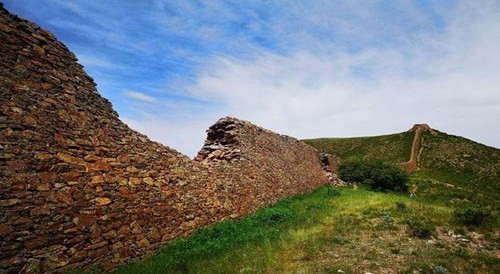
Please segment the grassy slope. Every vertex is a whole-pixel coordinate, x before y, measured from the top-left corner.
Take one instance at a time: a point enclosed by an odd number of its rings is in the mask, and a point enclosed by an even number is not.
[[[397,163],[401,162],[405,162],[409,159],[414,136],[414,132],[405,132],[395,134],[379,136],[367,137],[343,138],[324,138],[303,140],[307,143],[321,151],[334,155],[342,159],[347,159],[353,157],[361,157],[369,159],[383,159],[389,162]]]
[[[227,221],[202,230],[188,238],[175,241],[165,248],[157,255],[143,261],[126,265],[118,269],[117,273],[336,273],[340,269],[347,273],[362,273],[370,271],[376,273],[410,273],[414,270],[420,270],[426,273],[439,267],[444,267],[452,273],[463,273],[473,270],[477,273],[492,273],[500,267],[500,261],[493,245],[478,239],[471,239],[475,234],[467,232],[465,228],[453,223],[452,216],[453,207],[436,201],[414,200],[402,195],[370,192],[362,189],[339,188],[339,196],[331,188],[323,187],[311,194],[287,199],[273,207],[260,210],[254,215],[237,221]],[[406,222],[409,218],[427,222],[432,229],[435,240],[422,239],[411,236]],[[458,231],[469,236],[472,242],[467,243],[446,235],[450,231]],[[487,238],[496,237],[487,229],[476,230]],[[396,207],[396,202],[404,203],[407,208],[402,210]],[[482,248],[477,248],[478,244],[483,244]]]
[[[480,144],[476,142],[460,137],[441,133],[434,135],[427,132],[423,136],[423,148],[419,160],[420,171],[415,176],[419,178],[423,178],[434,179],[435,181],[445,183],[440,185],[450,190],[460,190],[457,192],[462,192],[470,194],[468,196],[477,201],[485,199],[491,202],[500,200],[500,150]],[[484,196],[479,200],[477,195]],[[459,195],[457,198],[464,198]]]
[[[428,132],[424,132],[421,153],[419,159],[419,171],[412,175],[413,190],[419,195],[450,202],[492,205],[498,208],[500,199],[500,150],[480,144],[468,139],[439,132],[436,136]],[[304,140],[309,144],[321,151],[335,155],[342,159],[347,159],[351,157],[359,157],[371,159],[380,159],[392,163],[406,162],[409,158],[414,132],[405,132],[403,133],[381,136],[350,138],[327,138]]]

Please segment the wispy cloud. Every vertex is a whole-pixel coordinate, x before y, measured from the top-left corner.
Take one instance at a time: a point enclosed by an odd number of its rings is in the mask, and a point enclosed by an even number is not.
[[[157,0],[144,2],[84,1],[74,5],[56,1],[6,0],[6,6],[19,14],[35,21],[52,31],[75,52],[97,83],[101,93],[110,99],[121,115],[131,126],[190,155],[194,155],[203,142],[205,129],[220,117],[230,115],[249,120],[279,132],[301,137],[366,135],[399,131],[419,122],[426,122],[437,128],[499,147],[500,128],[495,118],[500,116],[500,47],[500,3],[496,1],[350,1],[291,1],[269,2],[183,1],[179,2]]]
[[[256,58],[250,60],[237,58],[217,57],[210,60],[199,72],[196,83],[188,89],[192,94],[225,102],[228,107],[223,110],[232,115],[251,120],[278,131],[301,137],[362,135],[398,131],[418,122],[427,122],[440,129],[462,134],[490,144],[498,145],[497,117],[500,117],[500,56],[494,53],[500,43],[500,34],[496,30],[500,23],[500,7],[493,2],[485,6],[461,5],[450,15],[446,30],[438,34],[426,33],[416,33],[413,40],[417,43],[403,44],[393,47],[374,47],[354,52],[343,52],[329,54],[301,51],[283,55],[263,50],[255,54]]]
[[[83,55],[79,55],[78,57],[78,61],[83,65],[86,67],[96,67],[111,68],[116,67],[116,64],[113,64],[104,58],[102,58],[94,56]]]
[[[131,99],[142,101],[142,102],[153,103],[157,102],[157,99],[153,97],[140,92],[132,91],[126,91],[125,93],[124,91],[124,96]]]

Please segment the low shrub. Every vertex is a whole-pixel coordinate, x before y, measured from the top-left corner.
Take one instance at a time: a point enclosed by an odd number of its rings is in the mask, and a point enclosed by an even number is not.
[[[435,266],[433,266],[431,270],[432,270],[432,274],[445,274],[450,272],[444,267],[439,265]]]
[[[432,233],[431,234],[432,227],[426,222],[421,220],[415,219],[408,219],[406,222],[410,230],[411,235],[421,238],[428,238],[430,237]]]
[[[345,181],[352,183],[361,183],[367,186],[373,190],[382,191],[408,191],[409,174],[405,171],[394,165],[386,163],[382,161],[366,161],[359,159],[351,159],[343,162],[339,167],[340,178]]]
[[[400,254],[401,252],[402,251],[398,248],[390,248],[390,252],[393,254]]]
[[[394,224],[394,220],[392,217],[392,216],[391,212],[387,211],[383,211],[380,216],[381,222],[378,226],[379,226],[379,229],[391,229],[395,228]]]
[[[454,215],[454,219],[459,223],[466,225],[476,226],[480,226],[484,224],[487,220],[493,217],[493,213],[492,213],[491,209],[487,208],[469,207],[468,208],[455,210]]]
[[[406,204],[405,203],[401,201],[397,201],[396,203],[395,201],[396,209],[397,210],[403,212],[407,210],[408,209]]]
[[[391,212],[386,211],[382,212],[382,213],[380,217],[383,222],[387,224],[393,224],[394,222],[394,220],[393,220]]]

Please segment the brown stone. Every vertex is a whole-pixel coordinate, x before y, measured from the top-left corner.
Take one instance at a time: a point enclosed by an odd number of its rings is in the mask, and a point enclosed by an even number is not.
[[[74,233],[78,231],[78,228],[76,227],[73,227],[69,228],[65,230],[64,231],[65,234],[70,234]]]
[[[11,128],[7,128],[3,130],[0,133],[1,136],[8,137],[12,136],[14,133],[14,132]]]
[[[151,177],[147,177],[143,179],[144,183],[148,184],[149,185],[153,185],[154,183],[154,179],[151,178]]]
[[[79,215],[78,217],[74,218],[73,222],[81,229],[88,227],[90,227],[95,224],[98,218],[96,216],[88,215]]]
[[[40,247],[47,243],[49,240],[49,238],[45,236],[37,236],[39,237],[29,240],[25,241],[25,245],[27,249],[32,250]]]
[[[53,183],[55,180],[57,176],[58,175],[54,172],[43,172],[41,173],[40,174],[40,181],[42,184]]]
[[[62,267],[68,264],[69,262],[69,260],[67,256],[63,254],[58,254],[60,255],[48,255],[49,260],[45,261],[47,262],[47,266],[51,269],[54,269]]]
[[[78,180],[82,175],[82,173],[77,171],[69,171],[71,172],[64,173],[63,176],[64,180],[67,181]]]
[[[90,245],[87,245],[85,248],[85,250],[92,250],[99,249],[108,245],[108,242],[106,241],[101,241]]]
[[[126,171],[132,173],[137,173],[139,170],[136,168],[132,166],[128,166],[127,168],[126,166]]]
[[[51,154],[47,153],[36,153],[34,157],[35,159],[40,160],[48,160],[53,158],[53,156]]]
[[[79,262],[85,260],[88,255],[88,252],[86,251],[77,251],[70,259],[70,263],[72,263]]]
[[[15,154],[1,153],[0,154],[0,159],[10,159],[15,157],[16,156]]]
[[[13,231],[12,226],[8,224],[0,224],[0,236],[2,236],[8,234]]]
[[[104,238],[108,240],[115,238],[117,234],[116,230],[110,230],[110,231],[104,234]]]
[[[36,188],[38,191],[49,191],[51,189],[51,185],[49,183],[45,183],[43,184],[37,185]]]
[[[73,200],[71,190],[70,188],[64,188],[56,192],[55,197],[58,201],[61,201],[67,204],[69,204],[73,203]]]
[[[115,178],[115,182],[119,183],[121,185],[126,185],[128,183],[128,179],[120,176],[116,176]]]
[[[29,259],[28,259],[26,263],[23,267],[21,271],[21,273],[26,274],[38,274],[42,273],[41,261],[39,259],[31,258]]]
[[[97,171],[111,171],[111,169],[110,165],[105,162],[101,161],[96,161],[98,162],[91,163],[87,163],[85,164],[86,168],[86,172]]]
[[[37,124],[37,120],[33,117],[32,116],[29,116],[25,117],[24,121],[27,125],[31,126],[35,126]]]
[[[139,242],[138,240],[137,246],[141,248],[149,247],[150,245],[149,240],[148,242],[147,238],[145,238],[141,239]]]
[[[62,153],[58,153],[56,157],[60,160],[67,163],[75,165],[81,165],[84,163],[83,159],[69,155],[69,154]]]
[[[141,183],[141,179],[136,177],[131,177],[130,179],[129,177],[129,182],[133,185],[137,185]]]
[[[150,239],[154,242],[157,242],[161,240],[161,234],[158,228],[153,228],[148,235]]]
[[[67,147],[68,143],[67,142],[62,135],[58,133],[54,133],[54,139],[59,145],[63,147]]]
[[[91,154],[88,155],[87,154],[84,158],[84,161],[89,162],[95,162],[101,160],[101,158],[95,155]]]
[[[123,248],[123,244],[121,242],[117,242],[115,243],[111,246],[112,250],[118,250],[122,248]]]
[[[92,179],[92,184],[100,184],[105,182],[105,180],[103,175],[95,175],[97,176],[93,176]]]
[[[21,201],[18,199],[9,199],[5,200],[0,200],[0,207],[5,207],[12,206],[19,203]]]
[[[26,168],[26,164],[24,160],[12,160],[14,161],[9,161],[7,162],[7,166],[11,169],[15,170],[22,169]]]
[[[35,208],[30,211],[30,215],[50,215],[51,211],[47,205],[43,205]]]
[[[106,255],[107,255],[109,250],[107,246],[99,249],[89,251],[88,256],[88,258],[93,259],[105,256]]]
[[[35,44],[34,43],[33,48],[35,51],[36,52],[41,55],[44,55],[45,54],[45,50],[41,47]]]
[[[111,199],[104,197],[99,197],[95,199],[94,198],[95,203],[100,206],[103,206],[108,205],[112,202]]]
[[[129,163],[130,161],[130,159],[128,155],[126,154],[121,154],[117,157],[117,161],[121,162],[122,163]]]

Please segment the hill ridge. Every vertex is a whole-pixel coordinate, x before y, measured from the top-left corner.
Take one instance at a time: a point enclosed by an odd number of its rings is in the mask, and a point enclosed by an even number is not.
[[[485,196],[487,200],[493,203],[500,197],[498,187],[500,180],[500,149],[479,143],[470,139],[442,132],[424,124],[417,124],[406,131],[390,135],[353,138],[332,138],[310,139],[304,141],[321,151],[332,154],[340,158],[340,163],[351,158],[360,158],[370,160],[380,160],[397,165],[411,172],[412,184],[419,185],[419,191],[429,197],[440,199],[447,196],[451,199],[470,197],[470,193],[480,193]],[[455,188],[446,190],[433,186],[437,181],[439,185],[447,184],[455,186]]]

